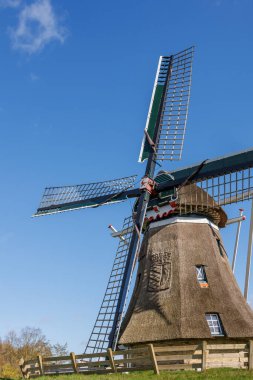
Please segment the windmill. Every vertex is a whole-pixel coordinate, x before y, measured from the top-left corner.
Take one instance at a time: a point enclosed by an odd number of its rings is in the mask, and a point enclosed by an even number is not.
[[[253,162],[253,149],[210,160],[206,160],[196,165],[168,172],[160,170],[161,163],[166,160],[172,161],[181,159],[187,119],[191,83],[192,63],[194,48],[192,47],[176,54],[160,57],[140,153],[139,162],[147,160],[145,172],[139,187],[135,188],[136,176],[89,184],[46,188],[35,216],[45,215],[90,207],[95,207],[136,198],[133,214],[125,219],[121,231],[117,231],[111,226],[113,236],[119,238],[119,244],[103,300],[85,352],[99,353],[109,347],[115,349],[119,343],[128,345],[132,344],[173,339],[185,339],[223,335],[234,338],[253,335],[253,314],[242,296],[231,271],[218,229],[225,227],[228,217],[221,206],[252,199],[251,169]],[[189,315],[197,306],[194,298],[191,305],[183,294],[187,289],[193,290],[203,300],[203,304],[199,309],[195,324],[191,321]],[[139,261],[133,294],[126,313],[126,301],[134,268]],[[227,298],[225,303],[230,315],[224,317],[225,309],[217,300],[218,296]],[[239,327],[233,328],[238,306],[241,310]],[[208,245],[211,254],[203,253]],[[249,253],[247,271],[249,276],[250,260]],[[221,295],[220,290],[215,282],[220,281]],[[221,276],[221,267],[225,277]],[[156,173],[157,164],[160,171]]]

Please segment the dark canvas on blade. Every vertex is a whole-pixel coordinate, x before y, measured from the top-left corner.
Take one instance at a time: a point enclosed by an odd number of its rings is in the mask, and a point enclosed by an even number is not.
[[[164,56],[160,57],[148,114],[145,130],[153,141],[156,123],[159,123],[159,139],[156,148],[156,159],[161,160],[177,160],[181,158],[187,119],[191,82],[192,62],[194,50],[193,47],[177,54],[170,56]],[[148,158],[152,148],[151,148],[146,136],[144,134],[139,160],[141,162]],[[166,77],[169,73],[169,81],[166,83]],[[160,106],[161,110],[159,115]]]

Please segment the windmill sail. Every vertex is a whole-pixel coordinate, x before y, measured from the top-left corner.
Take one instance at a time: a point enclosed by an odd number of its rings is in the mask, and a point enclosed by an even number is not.
[[[117,336],[119,327],[122,316],[116,316],[119,297],[120,292],[123,284],[122,283],[127,261],[128,252],[133,230],[133,224],[132,217],[126,217],[124,221],[122,230],[125,231],[124,240],[120,240],[106,290],[100,309],[87,345],[84,353],[99,353],[106,350],[109,345],[109,340],[114,341],[114,337],[111,336],[112,327],[116,317],[118,326],[117,326],[115,339]],[[125,285],[129,287],[129,284]]]
[[[194,48],[192,47],[177,54],[170,56],[161,56],[159,60],[157,72],[154,85],[145,129],[145,133],[142,144],[140,153],[139,162],[142,162],[149,157],[152,148],[149,140],[153,139],[155,127],[157,122],[159,123],[158,142],[155,146],[156,156],[156,160],[177,160],[181,159],[187,119],[191,83],[192,63]]]
[[[248,169],[237,171],[233,173],[230,173],[208,179],[199,182],[196,184],[211,195],[211,196],[218,205],[226,205],[243,201],[248,200],[252,198],[253,190],[253,177],[252,168],[248,168]]]
[[[35,216],[38,216],[66,211],[71,211],[76,209],[100,206],[100,205],[113,203],[123,201],[127,199],[128,194],[125,194],[124,191],[131,189],[134,185],[137,175],[102,182],[71,186],[55,187],[50,187],[45,189],[41,202]]]
[[[164,174],[159,176],[156,180],[158,182],[157,191],[162,193],[173,187],[181,188],[183,184],[188,185],[193,184],[192,189],[188,186],[187,189],[187,202],[189,206],[189,196],[192,200],[191,204],[195,205],[196,189],[196,185],[205,191],[206,197],[203,195],[201,202],[198,200],[203,206],[207,203],[208,195],[212,197],[214,205],[218,206],[230,204],[246,200],[251,199],[253,195],[253,149],[244,151],[231,155],[205,161],[204,163],[181,169],[170,173],[170,176]],[[184,206],[184,192],[182,188],[180,195],[180,202]]]

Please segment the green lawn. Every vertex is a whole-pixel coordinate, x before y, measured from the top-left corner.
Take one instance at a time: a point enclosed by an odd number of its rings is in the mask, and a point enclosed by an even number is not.
[[[65,375],[51,376],[39,377],[38,380],[129,380],[178,380],[191,379],[189,380],[202,379],[208,380],[215,379],[228,380],[232,379],[236,380],[245,379],[253,379],[253,371],[230,369],[223,368],[225,369],[219,369],[209,370],[205,372],[200,373],[193,371],[184,371],[162,372],[160,376],[154,375],[152,371],[138,372],[133,373],[129,374],[118,374],[96,375],[86,375],[82,374],[76,375]]]

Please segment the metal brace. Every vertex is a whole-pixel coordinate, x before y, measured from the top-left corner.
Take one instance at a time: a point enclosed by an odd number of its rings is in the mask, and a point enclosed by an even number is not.
[[[156,151],[155,144],[151,138],[148,132],[146,131],[148,130],[144,130],[144,132],[146,136],[147,140],[149,144],[153,150],[155,153]]]
[[[139,240],[141,236],[140,231],[137,225],[135,223],[134,226],[139,238]]]
[[[121,231],[116,230],[112,225],[109,225],[108,227],[112,232],[112,237],[117,237],[121,240],[125,242],[126,242],[126,240],[124,236],[124,233],[125,235],[128,231],[125,230]]]

